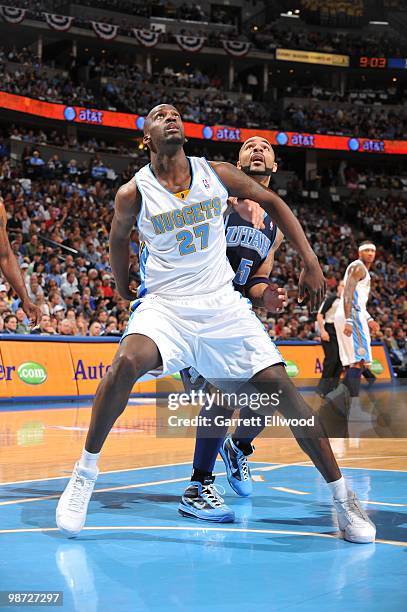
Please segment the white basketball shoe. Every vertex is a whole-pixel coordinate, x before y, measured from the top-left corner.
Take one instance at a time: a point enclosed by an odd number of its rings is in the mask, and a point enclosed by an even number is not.
[[[374,542],[376,535],[376,527],[361,506],[356,494],[352,491],[348,490],[348,496],[346,500],[342,501],[334,499],[334,503],[337,513],[339,527],[347,541],[355,543],[369,543]]]
[[[79,466],[78,461],[74,467],[72,475],[58,503],[56,510],[56,523],[61,532],[65,535],[70,538],[77,536],[80,532],[85,524],[88,505],[98,476],[99,470],[95,473]]]

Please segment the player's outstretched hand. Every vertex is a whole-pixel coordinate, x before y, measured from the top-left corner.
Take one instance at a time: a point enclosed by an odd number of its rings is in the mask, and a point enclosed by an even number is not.
[[[252,200],[248,199],[241,199],[232,197],[228,199],[229,204],[233,207],[234,211],[238,213],[243,219],[251,223],[255,229],[265,229],[264,220],[264,209],[256,202]]]
[[[301,303],[304,299],[307,292],[310,300],[310,308],[311,312],[316,312],[323,301],[326,291],[326,282],[317,258],[311,262],[307,262],[302,270],[299,278],[298,297],[298,301]]]
[[[373,335],[375,335],[379,332],[380,328],[380,326],[377,322],[372,319],[370,321],[369,319],[368,325]]]
[[[270,312],[274,313],[278,313],[282,311],[284,307],[286,307],[288,303],[288,296],[287,291],[283,288],[279,287],[275,284],[269,284],[265,290],[262,297],[264,307]]]
[[[29,300],[22,303],[22,308],[29,320],[30,329],[37,326],[40,322],[42,316],[42,312],[39,307]]]

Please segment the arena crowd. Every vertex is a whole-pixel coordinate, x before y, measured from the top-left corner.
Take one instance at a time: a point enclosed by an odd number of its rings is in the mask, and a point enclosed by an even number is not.
[[[22,63],[18,69],[10,69],[5,61],[1,61],[0,50],[0,66],[1,90],[52,102],[130,112],[146,115],[149,109],[160,102],[175,104],[186,121],[211,125],[222,124],[239,127],[293,130],[307,132],[326,133],[374,138],[402,139],[407,137],[407,111],[403,106],[343,105],[328,105],[312,100],[306,104],[290,103],[285,109],[247,98],[243,89],[232,96],[224,91],[225,84],[216,73],[210,76],[199,70],[187,70],[175,71],[168,67],[157,73],[148,74],[135,64],[100,64],[90,57],[88,64],[90,74],[96,73],[103,78],[103,86],[99,94],[81,84],[76,84],[66,73],[58,72],[51,74],[43,67],[34,63]],[[246,84],[244,89],[251,88]]]
[[[3,157],[0,164],[1,193],[8,213],[8,230],[13,250],[17,256],[31,299],[42,308],[43,315],[39,329],[30,332],[27,321],[17,298],[4,279],[0,284],[0,331],[7,334],[22,333],[99,336],[104,335],[120,335],[125,329],[129,316],[129,304],[117,294],[109,264],[108,237],[115,193],[119,184],[130,179],[136,169],[148,161],[145,152],[141,151],[137,161],[123,173],[110,180],[92,172],[92,168],[71,162],[53,170],[49,165],[46,173],[27,173],[25,162],[13,165],[7,157]],[[288,186],[287,201],[293,203],[293,209],[301,220],[309,239],[321,261],[330,291],[335,291],[347,265],[356,255],[358,242],[366,237],[379,238],[377,260],[373,270],[373,288],[368,310],[382,326],[377,338],[384,338],[396,362],[404,363],[406,358],[407,308],[406,292],[405,255],[407,251],[406,202],[394,192],[376,202],[366,197],[363,190],[355,189],[351,198],[342,206],[341,214],[333,210],[321,217],[318,207],[301,201],[302,183],[297,177]],[[298,305],[296,298],[300,264],[298,257],[285,241],[277,256],[273,272],[273,280],[287,289],[290,304],[281,316],[259,311],[269,335],[276,340],[296,339],[319,340],[319,332],[315,324],[315,315],[310,313],[306,305]],[[136,290],[139,283],[138,234],[135,228],[131,237],[131,251],[130,286]]]

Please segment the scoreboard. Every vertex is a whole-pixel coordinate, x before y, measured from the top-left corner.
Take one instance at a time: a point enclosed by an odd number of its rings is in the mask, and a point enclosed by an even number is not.
[[[380,69],[407,69],[407,58],[390,58],[374,56],[361,56],[352,58],[351,66],[357,68]]]
[[[363,68],[387,68],[387,58],[383,57],[371,57],[363,56],[358,58],[358,67]]]

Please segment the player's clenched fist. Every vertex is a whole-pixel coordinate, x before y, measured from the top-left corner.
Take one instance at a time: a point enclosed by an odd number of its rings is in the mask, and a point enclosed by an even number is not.
[[[377,334],[378,333],[380,329],[380,325],[375,321],[372,319],[368,321],[368,325],[373,335]]]
[[[263,294],[263,305],[269,312],[278,313],[282,311],[284,307],[286,307],[288,303],[288,296],[287,291],[283,288],[278,287],[276,284],[270,284],[265,290]]]

